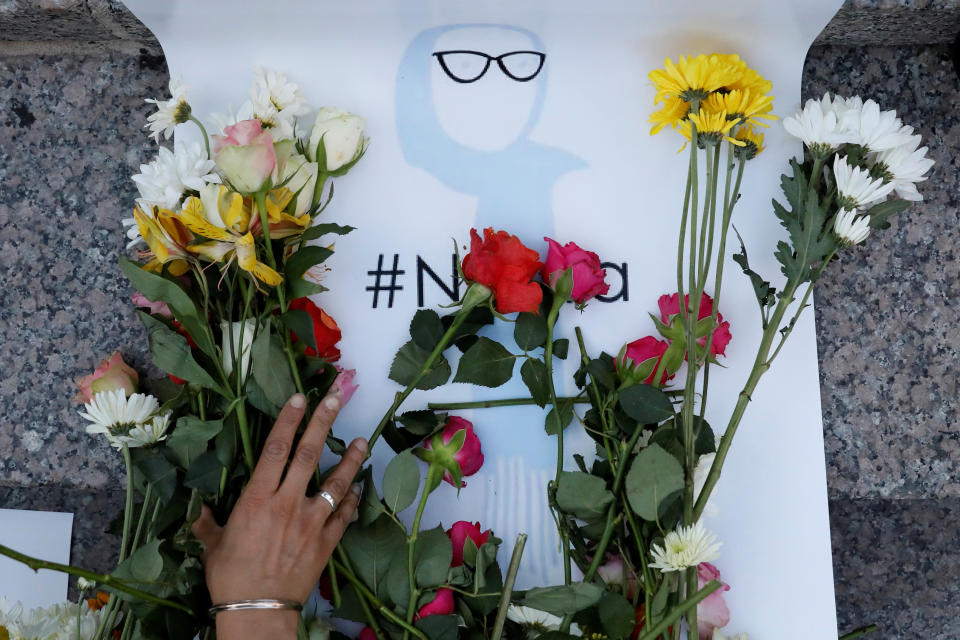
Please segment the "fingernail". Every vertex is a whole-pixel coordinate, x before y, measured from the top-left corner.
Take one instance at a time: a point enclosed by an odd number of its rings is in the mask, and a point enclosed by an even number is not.
[[[368,447],[368,442],[364,439],[356,439],[353,444],[354,447],[361,452],[365,452]]]
[[[331,410],[337,410],[341,407],[341,402],[340,398],[336,395],[328,395],[323,401],[325,407]]]
[[[351,487],[351,491],[354,495],[359,497],[361,495],[362,489],[362,485],[359,483],[354,483]]]
[[[299,393],[292,396],[289,401],[290,406],[297,408],[301,408],[305,407],[306,403],[305,397]]]

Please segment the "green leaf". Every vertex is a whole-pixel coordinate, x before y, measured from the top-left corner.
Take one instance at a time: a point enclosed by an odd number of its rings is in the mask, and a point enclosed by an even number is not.
[[[431,310],[421,309],[415,313],[410,326],[410,333],[413,340],[420,348],[430,352],[439,344],[444,333],[444,329],[439,316],[435,311]]]
[[[551,408],[546,417],[544,425],[545,430],[548,435],[555,435],[562,429],[566,429],[573,419],[574,414],[572,401],[566,399],[564,400],[558,400],[559,414],[556,407]]]
[[[674,413],[673,406],[668,396],[658,388],[645,384],[637,384],[618,391],[618,398],[620,405],[629,416],[641,424],[655,424],[672,417]]]
[[[411,340],[402,346],[396,355],[390,369],[389,378],[404,386],[411,384],[425,366],[430,354]],[[450,377],[451,371],[449,364],[441,354],[437,359],[427,373],[416,385],[416,389],[428,390],[445,384]]]
[[[392,562],[401,562],[405,569],[407,554],[406,538],[398,526],[387,517],[380,517],[369,527],[361,527],[356,523],[350,527],[341,544],[342,544],[359,578],[379,596],[385,593],[385,578]]]
[[[323,262],[333,254],[333,250],[325,247],[315,246],[305,246],[295,253],[288,259],[284,268],[286,278],[290,281],[294,281],[301,278],[308,270],[314,266]]]
[[[415,626],[422,631],[431,640],[457,640],[459,632],[459,616],[453,615],[429,615],[415,622]]]
[[[134,465],[143,475],[146,480],[153,486],[154,490],[162,502],[168,502],[173,496],[177,487],[177,471],[175,466],[166,459],[159,448],[138,448],[131,450],[131,458]]]
[[[625,487],[629,503],[634,512],[645,520],[656,521],[664,503],[675,494],[683,489],[684,483],[683,468],[677,460],[659,445],[652,444],[645,448],[634,458],[625,480]]]
[[[296,335],[297,339],[317,352],[313,320],[308,312],[300,309],[291,309],[279,317],[287,330],[291,331]]]
[[[480,337],[474,345],[470,347],[460,360],[454,382],[470,383],[488,387],[497,387],[507,382],[512,376],[516,358],[499,343],[485,337]]]
[[[153,363],[165,372],[212,390],[221,395],[229,396],[228,391],[220,384],[194,359],[191,348],[183,336],[169,328],[162,322],[141,311],[137,312],[147,329]]]
[[[577,582],[570,585],[536,588],[527,591],[523,601],[524,605],[562,617],[579,611],[595,604],[599,601],[604,592],[604,588],[592,583]]]
[[[279,407],[283,406],[296,390],[279,335],[271,334],[268,323],[253,342],[251,350],[251,371],[254,379],[268,400],[273,404]]]
[[[191,464],[184,477],[184,485],[197,490],[206,495],[214,495],[218,493],[223,466],[215,450],[201,453]]]
[[[452,547],[450,539],[440,526],[433,529],[419,532],[416,543],[414,559],[415,567],[415,576],[418,586],[425,588],[433,587],[445,583],[452,559]]]
[[[549,373],[543,360],[528,357],[521,367],[521,377],[531,394],[532,398],[537,405],[544,408],[550,401],[549,380]]]
[[[566,338],[562,338],[554,341],[553,346],[553,352],[555,357],[561,359],[566,359],[568,354],[569,346],[569,340]]]
[[[548,332],[546,319],[543,315],[527,312],[521,312],[517,316],[514,328],[514,338],[519,348],[525,351],[529,351],[544,346]]]
[[[168,304],[176,320],[183,325],[201,350],[211,357],[215,357],[215,349],[206,328],[206,321],[201,315],[195,303],[180,283],[173,278],[167,278],[145,270],[139,265],[121,256],[119,262],[121,270],[136,289],[152,302],[164,301]]]
[[[288,281],[287,286],[290,299],[294,299],[306,297],[318,294],[329,290],[327,287],[305,279],[301,278],[293,281]]]
[[[556,500],[560,509],[566,512],[571,513],[581,520],[593,520],[602,516],[606,513],[608,505],[613,501],[614,496],[607,488],[605,480],[596,476],[580,472],[561,472],[557,487]]]
[[[384,501],[388,509],[394,513],[398,513],[412,504],[417,495],[421,480],[419,464],[416,458],[407,450],[396,455],[387,466],[383,478],[383,491]]]
[[[614,368],[612,360],[606,359],[601,357],[590,360],[587,366],[587,370],[593,380],[599,385],[601,389],[614,389],[617,385],[614,375]]]
[[[362,479],[363,487],[361,501],[358,510],[358,519],[361,527],[365,527],[370,525],[378,518],[386,513],[385,507],[379,498],[373,481],[370,467],[368,467],[359,475]]]
[[[308,228],[301,236],[304,241],[308,241],[320,238],[324,235],[332,233],[339,235],[345,235],[355,230],[355,227],[349,226],[343,226],[333,223],[321,223]]]
[[[610,591],[606,591],[600,600],[598,606],[598,614],[607,636],[613,640],[629,637],[632,633],[636,624],[634,608],[621,594]]]
[[[111,575],[121,580],[140,585],[157,581],[160,577],[163,570],[163,559],[159,549],[162,540],[157,539],[143,545],[134,551]]]
[[[897,199],[891,199],[874,205],[865,212],[870,218],[870,227],[874,229],[886,229],[891,226],[887,219],[891,216],[899,213],[907,209],[912,204],[908,201]]]
[[[833,234],[827,223],[833,208],[832,198],[828,197],[822,203],[815,187],[810,186],[803,166],[794,159],[791,163],[793,176],[781,175],[781,188],[791,208],[788,209],[774,199],[773,204],[774,212],[789,235],[789,243],[782,241],[778,243],[775,256],[780,263],[782,273],[791,281],[798,283],[812,280],[814,274],[813,267],[825,258],[837,245]]]
[[[191,415],[187,415],[178,419],[174,431],[167,442],[167,446],[173,453],[179,464],[184,468],[188,468],[199,455],[206,451],[209,441],[218,435],[223,427],[223,422],[219,420],[202,421]]]

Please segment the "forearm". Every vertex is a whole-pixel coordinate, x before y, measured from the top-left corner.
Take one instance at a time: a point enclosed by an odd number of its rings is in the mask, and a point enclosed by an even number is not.
[[[275,640],[296,640],[299,614],[295,611],[263,611],[250,610],[246,611],[233,611],[218,613],[216,621],[217,640],[261,640],[266,637]]]

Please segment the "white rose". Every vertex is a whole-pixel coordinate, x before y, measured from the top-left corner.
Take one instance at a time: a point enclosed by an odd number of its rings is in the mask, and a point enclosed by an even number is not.
[[[282,184],[289,179],[283,186],[296,194],[296,207],[293,215],[299,217],[308,211],[312,205],[317,176],[319,172],[317,163],[309,161],[304,155],[296,152],[292,141],[285,140],[274,145],[277,158],[277,166],[274,173],[273,184],[278,185]]]
[[[365,119],[336,108],[325,107],[318,110],[310,138],[308,153],[308,158],[313,161],[317,161],[317,151],[319,143],[323,140],[326,156],[326,172],[332,172],[355,160],[364,149],[365,141],[363,134]]]
[[[234,369],[234,357],[240,361],[240,377],[245,380],[249,367],[251,346],[255,336],[256,326],[256,320],[249,319],[244,322],[233,322],[221,321],[222,341],[221,345],[223,366],[225,373],[229,376]],[[231,346],[231,326],[233,342]]]

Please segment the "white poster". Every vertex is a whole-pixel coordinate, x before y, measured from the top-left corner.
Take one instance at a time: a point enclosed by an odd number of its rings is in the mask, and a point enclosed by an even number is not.
[[[69,564],[73,517],[72,513],[0,509],[0,544],[27,555],[62,564]],[[40,607],[44,607],[63,602],[67,598],[68,578],[66,574],[43,570],[35,572],[25,565],[5,557],[0,557],[0,595],[12,602],[21,602],[25,610]]]
[[[432,1],[325,3],[291,0],[261,2],[127,0],[132,9],[160,39],[172,75],[184,78],[195,114],[202,118],[246,101],[254,64],[284,72],[301,85],[312,106],[337,106],[366,117],[371,146],[360,164],[336,183],[336,195],[324,218],[358,228],[339,242],[323,283],[332,290],[317,300],[343,329],[343,365],[358,368],[361,388],[338,422],[337,434],[345,438],[370,434],[398,387],[386,377],[394,353],[405,341],[414,310],[450,302],[463,293],[453,278],[453,238],[462,248],[472,227],[505,229],[544,252],[543,236],[595,250],[608,265],[610,292],[581,316],[571,311],[561,316],[562,334],[571,338],[574,322],[582,324],[591,353],[616,353],[624,343],[655,332],[649,316],[661,294],[675,292],[675,247],[686,167],[680,137],[668,131],[651,138],[647,121],[655,94],[646,73],[683,54],[736,53],[774,83],[774,113],[786,116],[798,106],[802,65],[809,45],[840,5],[840,0],[637,2]],[[718,564],[731,589],[726,595],[733,617],[729,632],[747,631],[755,638],[830,638],[836,631],[816,348],[812,311],[808,311],[749,407],[716,494],[716,515],[706,522],[725,542]],[[503,565],[518,531],[530,534],[518,587],[562,582],[556,536],[546,505],[545,488],[554,464],[555,441],[543,432],[544,411],[531,407],[464,412],[483,442],[486,464],[459,495],[445,485],[446,499],[434,499],[423,523],[477,521],[504,539]],[[766,133],[767,150],[748,167],[734,223],[745,239],[754,269],[778,282],[779,269],[771,254],[782,232],[769,207],[789,158],[802,150],[776,123]],[[748,281],[730,260],[721,310],[733,333],[724,368],[713,373],[708,421],[722,430],[749,370],[760,336],[759,313]],[[404,408],[423,408],[426,402],[525,396],[520,380],[492,390],[453,384],[411,396]],[[568,429],[568,453],[593,450],[580,428]],[[558,376],[571,394],[576,348]],[[197,135],[190,124],[177,128],[178,144]],[[380,469],[391,452],[382,442],[374,459]]]

